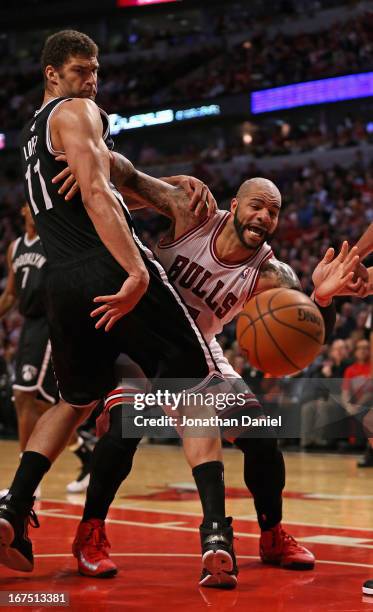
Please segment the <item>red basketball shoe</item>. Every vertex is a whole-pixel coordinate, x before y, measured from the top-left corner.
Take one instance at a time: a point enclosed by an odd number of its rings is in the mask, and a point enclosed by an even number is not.
[[[260,556],[263,562],[267,564],[278,565],[283,568],[298,570],[310,570],[314,568],[315,562],[315,557],[309,550],[299,544],[291,535],[287,534],[280,523],[269,530],[261,531],[260,544]]]
[[[110,548],[110,544],[106,537],[104,521],[99,519],[91,519],[87,521],[83,521],[79,524],[75,539],[72,548],[73,555],[78,559],[78,570],[80,574],[91,577],[106,578],[116,575],[117,571],[116,565],[110,560],[108,552]]]

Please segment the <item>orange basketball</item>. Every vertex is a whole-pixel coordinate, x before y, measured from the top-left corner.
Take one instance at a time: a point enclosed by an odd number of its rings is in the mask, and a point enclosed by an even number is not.
[[[317,307],[308,296],[296,290],[281,288],[277,288],[266,291],[251,299],[239,315],[237,323],[237,337],[240,347],[246,356],[250,364],[266,373],[276,376],[287,375],[303,369],[313,361],[318,354],[324,342],[325,332],[323,319]]]

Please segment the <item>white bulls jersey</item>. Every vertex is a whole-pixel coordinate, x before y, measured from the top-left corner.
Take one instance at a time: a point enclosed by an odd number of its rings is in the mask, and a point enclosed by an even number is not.
[[[157,256],[167,273],[169,280],[181,296],[198,327],[207,342],[216,366],[224,377],[228,387],[218,387],[225,393],[236,392],[236,387],[232,386],[239,378],[244,386],[245,400],[242,414],[246,414],[245,410],[259,407],[258,401],[228,361],[215,337],[242,309],[247,301],[251,298],[255,289],[262,264],[274,255],[270,247],[266,242],[249,258],[241,264],[231,264],[220,260],[216,253],[215,244],[219,234],[228,220],[230,213],[225,211],[218,211],[214,217],[205,221],[176,240],[165,244],[159,243],[156,249]],[[148,388],[144,382],[144,375],[132,361],[123,355],[123,364],[126,373],[123,378],[126,382],[109,394],[105,401],[105,413],[114,406],[120,404],[133,404],[133,396],[137,391],[144,393]],[[151,253],[147,250],[147,255],[151,258]]]
[[[220,260],[216,252],[216,242],[218,237],[228,220],[230,213],[226,211],[219,211],[212,218],[208,219],[176,240],[165,244],[158,244],[156,252],[168,275],[170,281],[182,296],[191,314],[207,341],[211,342],[214,336],[222,331],[224,325],[230,322],[243,308],[246,302],[251,298],[257,282],[260,269],[263,262],[273,256],[271,248],[266,242],[243,263],[233,264]]]

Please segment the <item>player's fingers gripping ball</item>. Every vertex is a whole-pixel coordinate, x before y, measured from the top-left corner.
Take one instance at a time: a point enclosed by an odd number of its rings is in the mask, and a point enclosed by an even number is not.
[[[274,376],[289,375],[306,367],[316,358],[324,342],[325,332],[324,321],[316,305],[304,294],[296,290],[281,288],[277,288],[263,292],[249,301],[238,317],[237,326],[237,338],[241,349],[246,356],[250,364],[259,369]]]

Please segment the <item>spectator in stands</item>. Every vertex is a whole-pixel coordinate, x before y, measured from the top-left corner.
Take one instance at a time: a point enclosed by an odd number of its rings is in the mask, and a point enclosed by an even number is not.
[[[348,338],[353,331],[354,331],[356,327],[356,323],[354,315],[354,308],[351,302],[345,302],[341,308],[340,315],[340,319],[338,331],[338,337],[344,339]]]
[[[336,446],[336,425],[345,415],[342,405],[342,380],[346,369],[351,362],[347,359],[347,349],[345,341],[341,339],[333,340],[326,359],[313,371],[303,394],[301,409],[301,447],[305,450],[330,448]]]
[[[370,346],[369,340],[361,339],[356,343],[355,354],[355,360],[353,364],[346,368],[343,379],[343,386],[342,395],[344,407],[349,415],[356,416],[361,412],[367,391],[367,379],[371,379]],[[368,441],[367,449],[364,457],[357,463],[358,467],[373,467],[373,450],[371,445]]]

